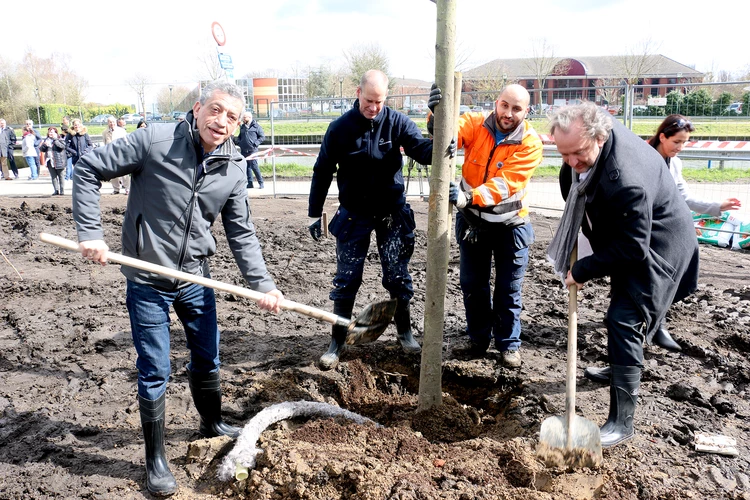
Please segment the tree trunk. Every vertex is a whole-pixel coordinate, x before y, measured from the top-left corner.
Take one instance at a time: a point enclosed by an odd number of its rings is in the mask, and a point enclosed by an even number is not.
[[[419,410],[425,410],[442,404],[441,372],[444,319],[444,303],[450,244],[450,215],[448,198],[451,164],[446,152],[455,131],[454,92],[461,90],[454,88],[455,51],[455,24],[457,0],[437,0],[436,72],[435,83],[442,89],[443,98],[436,110],[429,204],[425,310],[424,317],[424,335],[421,364],[419,395]]]

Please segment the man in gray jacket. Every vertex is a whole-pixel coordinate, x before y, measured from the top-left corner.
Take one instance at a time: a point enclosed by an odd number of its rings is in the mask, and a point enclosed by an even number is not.
[[[76,165],[73,189],[73,210],[81,252],[88,259],[106,264],[108,251],[100,221],[99,190],[103,182],[131,174],[131,190],[122,228],[122,247],[125,255],[199,276],[209,277],[208,259],[216,252],[216,244],[209,228],[220,215],[233,256],[251,289],[266,293],[259,304],[262,309],[278,312],[283,298],[266,269],[259,242],[251,220],[246,187],[245,159],[236,152],[231,139],[240,121],[244,107],[243,91],[231,83],[215,82],[207,85],[184,121],[173,124],[156,124],[129,134],[128,140],[115,141],[84,156]],[[189,384],[200,419],[200,433],[208,438],[221,435],[236,436],[240,430],[225,423],[221,417],[221,393],[219,375],[219,334],[214,293],[212,289],[124,266],[121,270],[127,279],[127,305],[137,357],[139,406],[146,450],[147,487],[152,494],[163,496],[173,494],[178,487],[168,465],[164,449],[165,393],[170,371],[169,333],[169,310],[171,305],[183,325],[191,354],[188,369]]]

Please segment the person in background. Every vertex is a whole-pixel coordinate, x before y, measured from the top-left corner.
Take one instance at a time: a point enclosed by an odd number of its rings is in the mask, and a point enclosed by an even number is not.
[[[432,163],[432,140],[424,137],[412,120],[384,105],[388,89],[388,78],[382,71],[368,70],[364,74],[356,91],[357,99],[351,109],[330,124],[324,137],[314,169],[309,199],[308,214],[314,221],[309,227],[312,238],[318,242],[322,234],[321,219],[324,203],[335,172],[337,180],[340,206],[329,224],[329,231],[336,239],[337,267],[330,298],[333,302],[333,312],[339,316],[351,317],[357,292],[362,282],[363,272],[372,233],[374,230],[383,273],[382,283],[392,298],[398,299],[395,320],[399,342],[407,353],[419,353],[422,349],[413,337],[411,328],[410,301],[414,294],[408,265],[414,249],[416,224],[413,211],[405,199],[401,149],[421,164],[427,165]],[[336,367],[344,347],[348,328],[334,325],[332,329],[329,350],[320,357],[319,366],[323,371]]]
[[[565,286],[581,288],[589,280],[610,276],[609,306],[604,320],[608,335],[607,350],[611,367],[609,416],[600,430],[602,448],[614,446],[632,438],[643,364],[643,344],[654,336],[671,304],[684,298],[697,288],[699,253],[691,215],[661,157],[645,142],[593,102],[562,107],[550,117],[549,128],[572,183],[567,195],[565,209],[547,252],[557,274],[563,278]],[[581,256],[571,267],[570,260],[581,230],[589,242],[592,254]]]
[[[35,144],[36,154],[35,158],[37,172],[40,172],[41,166],[41,159],[40,151],[39,147],[42,141],[42,138],[40,133],[34,126],[33,120],[27,119],[25,122],[25,126],[30,128],[35,138]]]
[[[243,122],[241,126],[237,140],[242,155],[246,157],[248,163],[247,176],[247,188],[253,188],[253,176],[254,174],[260,189],[264,189],[264,182],[256,159],[247,159],[249,156],[258,151],[259,146],[264,141],[265,137],[263,129],[248,110],[243,117]]]
[[[246,186],[246,162],[236,149],[231,139],[240,122],[244,106],[244,92],[234,84],[220,81],[207,84],[185,121],[169,124],[155,124],[129,134],[127,140],[117,140],[82,157],[76,165],[73,187],[73,212],[81,253],[87,259],[106,265],[108,248],[102,228],[99,190],[102,182],[131,174],[131,190],[122,226],[122,254],[197,276],[210,277],[209,259],[215,254],[217,242],[211,232],[211,224],[220,219],[224,227],[227,241],[243,276],[253,290],[264,293],[258,303],[261,309],[278,312],[284,299],[267,270],[251,216]],[[176,493],[177,483],[169,468],[164,446],[167,384],[170,377],[170,311],[172,307],[183,326],[190,357],[187,367],[188,382],[200,420],[199,433],[205,437],[227,436],[236,437],[241,430],[223,421],[221,407],[219,332],[214,289],[122,265],[121,270],[127,279],[126,300],[137,358],[139,408],[145,444],[147,489],[154,495],[164,496]]]
[[[740,209],[742,205],[739,199],[731,197],[719,202],[703,201],[692,196],[682,175],[682,161],[677,156],[690,138],[690,134],[695,130],[693,124],[684,115],[673,114],[664,119],[648,142],[662,157],[666,163],[680,193],[690,209],[694,212],[719,217],[723,211]]]
[[[107,118],[107,127],[102,133],[103,141],[105,146],[117,139],[126,138],[127,134],[125,129],[117,125],[117,121],[113,115]],[[113,188],[113,194],[119,194],[121,188],[126,196],[128,194],[130,187],[130,176],[125,176],[116,178],[111,181]]]
[[[460,280],[466,315],[469,355],[484,356],[493,338],[496,349],[500,352],[503,365],[512,368],[520,367],[522,285],[529,258],[529,247],[534,241],[534,231],[529,219],[528,205],[525,200],[528,184],[536,168],[542,161],[543,143],[526,118],[529,109],[530,95],[521,85],[513,84],[503,89],[495,103],[495,110],[489,114],[466,112],[458,120],[458,145],[465,153],[460,184],[450,183],[449,201],[457,207],[455,234],[460,252]],[[439,89],[433,85],[428,105],[433,113],[442,96]],[[493,259],[495,274],[494,291],[490,293]]]
[[[85,126],[83,126],[81,120],[77,118],[72,121],[72,124],[68,134],[65,139],[67,154],[72,157],[73,169],[81,158],[93,149],[93,144]]]
[[[148,127],[148,125],[145,119],[142,119],[137,123],[136,130],[139,129]]]
[[[28,126],[23,126],[22,149],[22,154],[30,170],[30,175],[27,180],[37,180],[39,172],[37,168],[37,163],[39,160],[39,154],[36,148],[36,137],[33,128]]]
[[[55,127],[50,127],[47,132],[47,136],[40,145],[40,150],[45,153],[45,162],[49,172],[54,190],[53,195],[64,195],[64,177],[66,168],[68,163],[68,159],[64,139],[59,136]]]
[[[11,165],[10,160],[13,159],[14,146],[17,141],[13,128],[8,126],[5,119],[0,118],[0,166],[2,173],[2,178],[5,180],[14,180],[10,177],[9,166],[14,170],[15,178],[18,178],[18,173],[14,161]]]
[[[62,119],[60,130],[61,131],[59,135],[64,142],[70,131],[70,119],[66,114]],[[67,163],[65,171],[65,180],[69,180],[72,179],[73,171],[73,161],[71,156],[66,154],[67,158]]]
[[[124,118],[121,117],[117,119],[117,126],[123,129],[124,130],[126,130],[126,122]]]
[[[719,217],[723,211],[740,209],[742,205],[739,199],[731,197],[719,202],[713,202],[699,199],[692,196],[682,175],[682,162],[677,156],[690,138],[690,133],[694,131],[694,126],[684,115],[673,114],[664,119],[648,142],[663,158],[680,193],[690,209],[694,212]],[[652,344],[677,353],[682,349],[666,328],[666,320],[663,320],[652,340]],[[599,383],[609,383],[612,369],[608,367],[587,367],[584,371],[584,376],[590,380]]]

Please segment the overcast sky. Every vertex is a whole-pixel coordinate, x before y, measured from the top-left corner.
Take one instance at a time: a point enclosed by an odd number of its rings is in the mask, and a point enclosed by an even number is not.
[[[136,95],[124,82],[135,73],[145,74],[153,84],[192,86],[204,72],[198,56],[216,48],[211,35],[211,22],[220,22],[228,40],[222,51],[232,56],[235,76],[271,69],[291,75],[294,68],[316,67],[322,64],[343,65],[343,52],[357,44],[377,43],[389,57],[391,75],[433,81],[436,7],[430,0],[288,0],[193,2],[166,0],[76,0],[72,2],[36,0],[30,4],[18,4],[12,20],[2,19],[0,55],[5,61],[20,62],[25,51],[30,49],[38,56],[47,57],[54,52],[70,55],[70,67],[89,82],[88,101],[135,103]],[[467,69],[498,58],[528,57],[531,38],[545,38],[560,57],[620,55],[650,39],[654,51],[701,71],[740,71],[750,66],[750,58],[743,18],[749,18],[746,0],[695,1],[647,3],[606,0],[537,0],[533,2],[502,2],[495,0],[459,0],[457,10],[458,51]]]

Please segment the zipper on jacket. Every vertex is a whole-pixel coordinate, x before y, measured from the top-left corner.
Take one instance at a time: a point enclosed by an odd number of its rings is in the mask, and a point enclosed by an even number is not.
[[[187,251],[188,242],[190,235],[194,211],[197,200],[197,191],[198,185],[205,174],[206,167],[204,159],[195,170],[192,188],[191,198],[188,204],[188,211],[183,238],[180,250],[177,270],[181,271],[183,266]]]
[[[498,143],[494,145],[488,158],[488,161],[486,165],[485,170],[484,178],[482,184],[486,183],[488,179],[489,170],[489,166],[491,163],[494,155],[494,151],[495,151],[499,144],[500,143]]]

